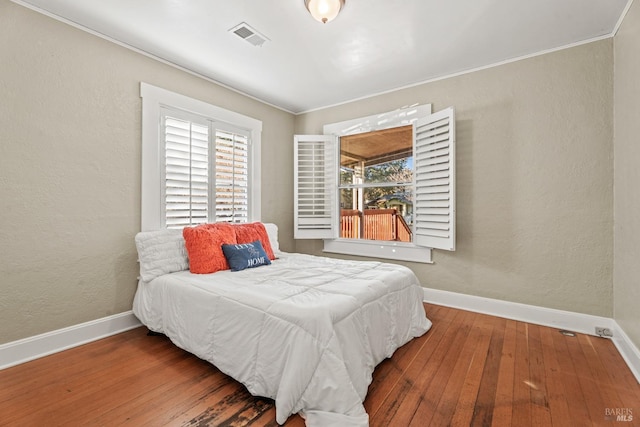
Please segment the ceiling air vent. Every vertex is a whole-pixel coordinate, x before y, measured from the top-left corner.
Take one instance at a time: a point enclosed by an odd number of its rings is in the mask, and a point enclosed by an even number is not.
[[[263,35],[253,28],[244,22],[228,30],[251,44],[255,46],[261,47],[268,39]]]

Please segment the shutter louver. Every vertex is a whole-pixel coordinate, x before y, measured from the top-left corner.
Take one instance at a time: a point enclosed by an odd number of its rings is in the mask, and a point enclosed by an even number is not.
[[[301,239],[312,239],[335,238],[336,234],[334,229],[336,210],[334,208],[337,180],[336,176],[335,137],[324,135],[296,135],[294,139],[294,168],[295,172],[294,195],[294,238]]]
[[[248,221],[248,196],[249,168],[248,164],[249,138],[244,135],[217,129],[215,133],[216,158],[215,163],[215,222],[222,222],[243,223]]]
[[[188,226],[206,223],[208,219],[208,198],[209,184],[208,147],[209,131],[207,126],[166,116],[164,121],[165,155],[165,223],[167,228],[181,228]]]
[[[414,216],[415,232],[414,243],[418,245],[438,249],[455,250],[455,121],[453,108],[448,108],[417,121],[415,129],[415,209]]]

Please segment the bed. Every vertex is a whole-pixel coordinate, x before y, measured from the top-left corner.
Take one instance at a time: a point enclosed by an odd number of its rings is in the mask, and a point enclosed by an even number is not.
[[[408,341],[425,333],[431,326],[422,305],[423,291],[415,275],[406,267],[389,263],[352,261],[281,252],[277,243],[277,227],[267,223],[270,241],[277,258],[269,265],[237,271],[221,271],[211,274],[194,274],[185,268],[185,251],[181,236],[169,229],[136,236],[141,265],[141,278],[134,298],[133,311],[143,324],[153,331],[165,334],[178,346],[215,365],[218,369],[245,385],[251,394],[275,399],[276,421],[282,425],[291,414],[300,413],[308,426],[368,426],[368,417],[362,403],[366,395],[375,366]]]

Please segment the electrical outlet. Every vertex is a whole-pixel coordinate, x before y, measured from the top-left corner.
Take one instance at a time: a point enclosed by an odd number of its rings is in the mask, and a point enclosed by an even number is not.
[[[612,333],[611,329],[604,327],[597,327],[596,325],[595,329],[595,333],[597,336],[604,337],[613,337],[613,333]]]

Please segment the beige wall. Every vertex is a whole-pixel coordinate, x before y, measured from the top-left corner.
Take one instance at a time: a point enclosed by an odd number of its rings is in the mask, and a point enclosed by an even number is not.
[[[319,133],[324,124],[391,110],[416,103],[434,103],[434,111],[451,106],[456,107],[457,143],[457,248],[456,252],[434,251],[434,265],[407,263],[426,287],[608,317],[612,317],[613,219],[613,42],[609,39],[496,67],[298,116],[296,122],[296,133]],[[296,251],[320,254],[322,243],[318,241],[296,241]]]
[[[615,155],[614,172],[614,295],[614,317],[637,347],[640,348],[640,54],[640,4],[636,1],[629,10],[614,40],[615,70],[614,111],[615,133],[614,151]]]
[[[140,228],[141,101],[139,97],[139,85],[142,81],[209,102],[263,121],[262,148],[262,219],[280,225],[282,249],[292,250],[292,161],[291,138],[294,126],[294,116],[186,73],[5,0],[0,0],[0,222],[0,344],[79,323],[130,310],[138,272],[133,236]]]

